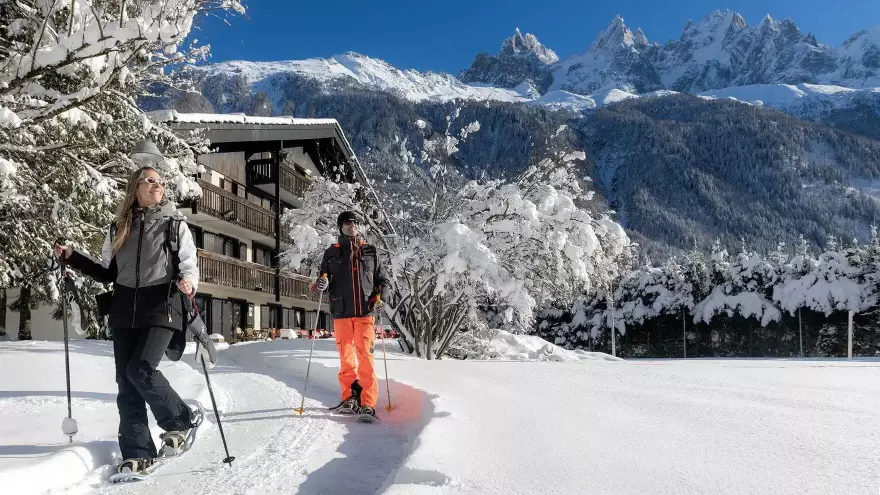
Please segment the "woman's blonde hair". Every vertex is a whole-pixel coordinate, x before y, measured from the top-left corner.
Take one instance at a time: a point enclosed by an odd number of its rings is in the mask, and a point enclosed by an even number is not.
[[[137,189],[141,182],[145,177],[147,171],[159,172],[154,168],[149,166],[145,166],[134,171],[129,177],[126,189],[125,196],[117,208],[115,215],[114,223],[116,227],[115,235],[112,240],[112,250],[115,255],[129,237],[133,219],[133,209],[138,206],[137,197]]]

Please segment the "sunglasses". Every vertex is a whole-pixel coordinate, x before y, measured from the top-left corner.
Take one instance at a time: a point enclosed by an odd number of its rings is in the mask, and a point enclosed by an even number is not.
[[[359,222],[356,220],[350,219],[346,219],[343,224],[346,225],[359,225]]]
[[[167,183],[168,182],[164,179],[152,177],[147,177],[149,178],[142,179],[138,182],[148,184],[152,186],[153,185],[157,185],[163,187],[165,187]]]

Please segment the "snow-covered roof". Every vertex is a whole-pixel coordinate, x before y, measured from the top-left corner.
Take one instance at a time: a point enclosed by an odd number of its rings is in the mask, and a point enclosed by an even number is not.
[[[338,125],[338,121],[334,119],[318,119],[296,118],[289,116],[268,117],[252,116],[241,113],[219,114],[197,113],[182,113],[172,109],[155,111],[147,113],[151,119],[161,122],[200,123],[232,123],[266,125],[320,125],[324,126],[331,125]]]

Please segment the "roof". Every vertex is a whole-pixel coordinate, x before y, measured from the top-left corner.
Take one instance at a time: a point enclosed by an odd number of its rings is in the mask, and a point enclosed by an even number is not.
[[[288,116],[269,117],[251,116],[240,113],[225,114],[181,113],[172,109],[149,112],[149,117],[155,121],[171,124],[176,128],[183,130],[190,129],[207,129],[206,136],[212,143],[274,141],[334,138],[339,144],[346,158],[350,160],[358,181],[368,189],[379,207],[384,210],[381,202],[340,125],[336,119],[311,119]],[[386,215],[386,222],[391,232],[395,232]]]
[[[251,116],[241,113],[219,114],[195,113],[179,113],[174,109],[149,112],[149,116],[154,120],[164,122],[195,123],[233,123],[240,124],[273,125],[317,126],[338,125],[337,119],[317,119],[295,118],[291,116],[266,117],[256,116]]]

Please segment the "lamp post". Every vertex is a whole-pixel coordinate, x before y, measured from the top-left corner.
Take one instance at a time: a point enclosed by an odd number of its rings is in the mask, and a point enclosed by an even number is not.
[[[143,166],[151,166],[155,165],[164,159],[164,157],[156,144],[149,140],[142,140],[137,143],[128,156],[137,163]]]

